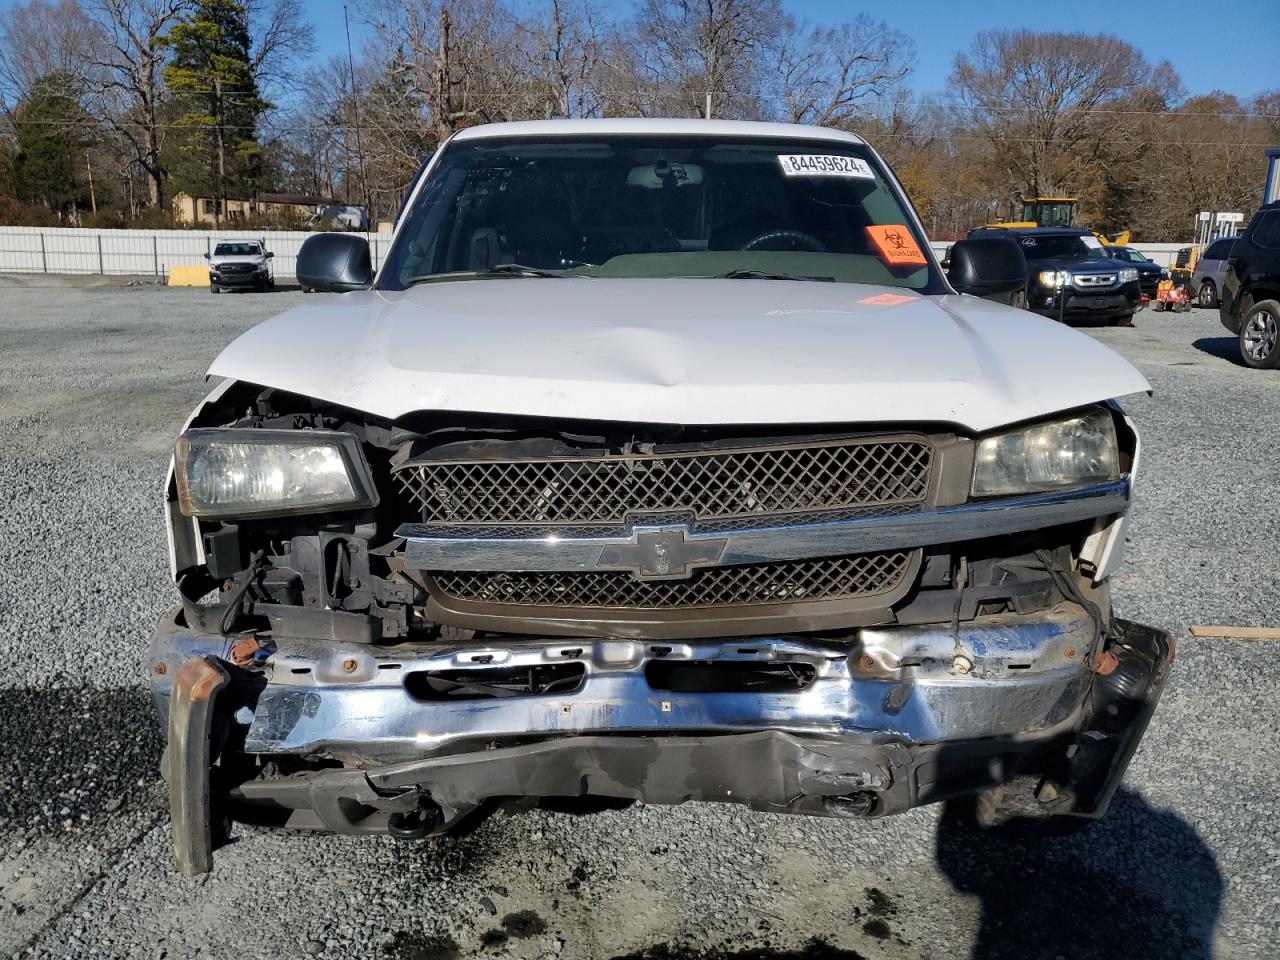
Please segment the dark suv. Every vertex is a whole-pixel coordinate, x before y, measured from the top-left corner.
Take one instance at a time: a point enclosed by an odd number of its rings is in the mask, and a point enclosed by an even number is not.
[[[1131,326],[1133,314],[1143,305],[1138,270],[1133,264],[1110,258],[1107,251],[1091,232],[1076,228],[1030,228],[1024,229],[981,228],[970,231],[969,237],[1006,237],[1019,245],[1028,261],[1028,276],[1025,297],[1026,309],[1057,320],[1104,319],[1118,326]]]
[[[1247,366],[1263,369],[1280,368],[1280,202],[1273,202],[1260,208],[1233,247],[1225,270],[1219,308],[1222,325],[1238,336],[1243,361]]]

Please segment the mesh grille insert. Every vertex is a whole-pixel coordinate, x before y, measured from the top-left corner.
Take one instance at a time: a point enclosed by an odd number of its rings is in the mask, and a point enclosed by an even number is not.
[[[933,447],[924,440],[856,439],[744,450],[534,460],[410,461],[396,469],[397,480],[428,522],[462,524],[619,524],[637,512],[687,511],[698,521],[860,507],[923,503],[928,493]]]
[[[646,609],[668,609],[760,605],[860,598],[894,591],[911,566],[913,551],[904,551],[766,564],[697,569],[688,580],[641,581],[625,571],[558,573],[432,572],[436,588],[448,596],[462,601],[529,606]]]

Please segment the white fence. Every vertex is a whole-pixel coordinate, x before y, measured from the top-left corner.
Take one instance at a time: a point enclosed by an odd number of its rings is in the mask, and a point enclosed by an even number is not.
[[[294,277],[297,252],[304,240],[313,234],[301,231],[122,230],[69,228],[39,228],[0,226],[0,272],[166,276],[172,266],[205,265],[204,255],[211,252],[219,240],[262,239],[274,254],[273,269],[277,277]],[[370,233],[368,237],[376,267],[386,250],[391,235]]]
[[[276,277],[294,277],[298,248],[311,233],[300,231],[119,230],[70,228],[40,228],[0,226],[0,272],[166,276],[172,266],[204,265],[204,257],[219,240],[263,239],[274,254],[273,264]],[[1132,246],[1162,265],[1170,265],[1182,244],[1138,244]],[[369,233],[368,237],[375,267],[379,266],[389,244],[390,234]],[[941,257],[951,242],[931,241],[932,249]]]

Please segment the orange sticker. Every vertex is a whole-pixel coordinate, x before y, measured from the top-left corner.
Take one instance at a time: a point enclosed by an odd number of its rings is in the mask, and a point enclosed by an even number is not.
[[[890,266],[925,266],[928,261],[907,228],[902,225],[877,225],[864,227],[883,262]]]
[[[857,302],[862,304],[891,306],[909,302],[920,299],[916,296],[888,293],[881,293],[862,298]]]

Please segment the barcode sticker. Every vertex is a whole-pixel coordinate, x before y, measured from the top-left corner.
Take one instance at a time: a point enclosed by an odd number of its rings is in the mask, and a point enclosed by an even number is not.
[[[831,176],[874,179],[875,175],[869,165],[860,158],[837,155],[779,155],[779,160],[784,176]]]

